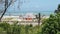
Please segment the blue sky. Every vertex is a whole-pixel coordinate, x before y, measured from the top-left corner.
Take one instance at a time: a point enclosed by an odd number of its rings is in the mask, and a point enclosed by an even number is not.
[[[25,0],[28,1],[24,3],[21,8],[23,8],[21,9],[28,11],[26,10],[31,11],[29,10],[35,11],[33,10],[37,11],[35,10],[39,11],[37,10],[44,11],[51,11],[55,10],[60,2],[60,0]]]
[[[25,12],[30,11],[55,11],[53,10],[57,9],[58,4],[60,4],[60,0],[21,0],[21,2],[23,2],[20,7],[22,8],[18,9],[18,2],[20,0],[17,0],[17,2],[15,2],[11,7],[10,5],[9,11],[23,11],[23,12],[27,11]],[[20,3],[19,2],[19,4],[20,4]]]

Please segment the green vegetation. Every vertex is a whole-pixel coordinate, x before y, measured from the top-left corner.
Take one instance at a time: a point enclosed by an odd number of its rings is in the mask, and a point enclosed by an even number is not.
[[[58,9],[56,10],[54,16],[52,13],[49,18],[44,20],[42,26],[42,34],[60,34],[60,3],[58,6]]]
[[[57,10],[55,10],[55,13],[59,13],[60,11],[60,5],[59,3]]]
[[[50,15],[50,16],[46,21],[45,20],[43,25],[42,23],[42,34],[58,34],[56,33],[60,32],[60,13],[55,15]]]
[[[4,33],[9,34],[37,34],[38,32],[38,26],[32,26],[31,24],[29,25],[24,25],[26,26],[22,25],[17,25],[17,23],[15,23],[11,25],[5,22],[6,23],[0,23],[0,34],[2,33],[3,34],[3,33],[6,34]],[[40,25],[39,28],[39,30],[41,33],[40,29]]]

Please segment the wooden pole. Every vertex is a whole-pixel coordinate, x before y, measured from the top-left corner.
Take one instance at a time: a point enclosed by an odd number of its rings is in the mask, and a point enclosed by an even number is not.
[[[41,17],[40,12],[38,15],[38,34],[41,32],[39,32],[40,30],[39,29]]]
[[[38,27],[40,24],[41,16],[39,12],[38,17],[39,15],[38,20]]]

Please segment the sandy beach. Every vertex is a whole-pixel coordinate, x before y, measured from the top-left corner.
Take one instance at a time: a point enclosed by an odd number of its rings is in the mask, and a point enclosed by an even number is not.
[[[4,16],[2,19],[2,21],[6,21],[10,24],[13,24],[14,21],[18,21],[18,24],[24,25],[28,25],[27,24],[29,25],[30,24],[34,25],[32,26],[38,25],[38,22],[35,18],[35,21],[31,20],[26,20],[22,19],[18,16]],[[40,17],[43,19],[46,18],[49,18],[49,16]],[[39,23],[42,24],[42,23],[43,22]]]
[[[23,18],[25,17],[15,16],[3,16],[2,20],[9,19],[7,18],[14,20],[19,20],[17,21],[21,20],[19,21],[24,20]],[[42,19],[46,18],[49,18],[49,16],[44,16],[42,17],[41,15],[41,19],[44,18]]]

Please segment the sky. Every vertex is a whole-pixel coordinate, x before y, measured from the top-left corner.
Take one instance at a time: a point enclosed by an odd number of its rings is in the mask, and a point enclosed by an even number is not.
[[[19,0],[17,0],[14,4],[10,6],[9,11],[15,11],[13,10],[18,11],[55,11],[53,10],[57,9],[58,4],[60,4],[60,0],[20,0],[21,2],[22,3],[18,3]],[[18,4],[20,4],[20,9],[18,9]]]
[[[42,11],[55,11],[53,10],[57,9],[59,3],[60,5],[60,0],[20,0],[21,3],[17,3],[20,1],[18,0],[12,4],[8,9],[7,11],[10,12],[22,12],[20,13],[25,12],[32,12],[37,11],[35,12]],[[20,5],[20,9],[18,9],[18,5]]]
[[[26,2],[22,4],[22,8],[21,6],[22,10],[27,11],[40,11],[38,10],[43,11],[52,11],[56,9],[58,5],[59,3],[60,5],[60,0],[25,0]]]

